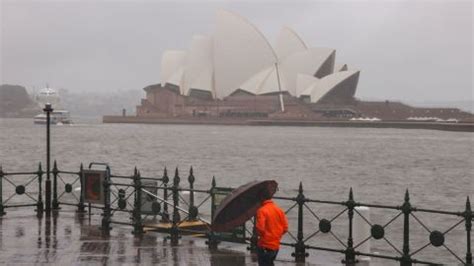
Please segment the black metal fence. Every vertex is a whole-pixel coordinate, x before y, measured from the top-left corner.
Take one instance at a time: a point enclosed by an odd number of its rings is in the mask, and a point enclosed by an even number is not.
[[[275,195],[274,199],[287,205],[286,214],[296,213],[297,222],[290,224],[288,241],[282,242],[282,246],[294,249],[292,254],[296,262],[304,262],[309,255],[310,249],[341,254],[342,262],[348,265],[355,265],[361,256],[397,261],[400,265],[425,264],[441,264],[436,259],[428,260],[418,258],[419,253],[429,247],[445,248],[455,262],[472,266],[471,234],[473,214],[468,196],[464,209],[460,211],[442,211],[415,207],[411,204],[408,189],[399,205],[388,205],[370,204],[356,201],[351,188],[346,200],[339,201],[319,200],[306,197],[302,183],[300,182],[297,194],[293,197]],[[4,216],[9,208],[35,207],[36,215],[40,216],[49,209],[60,211],[63,207],[74,206],[79,213],[85,213],[87,207],[90,215],[92,209],[98,209],[102,215],[101,229],[107,234],[113,225],[124,225],[133,226],[133,234],[140,235],[160,224],[160,231],[167,233],[172,242],[177,243],[182,234],[191,234],[207,238],[207,243],[210,248],[217,248],[220,241],[246,242],[251,253],[256,251],[257,239],[254,222],[248,224],[243,235],[223,235],[212,231],[209,222],[217,195],[224,196],[230,188],[217,187],[214,177],[209,188],[203,189],[194,188],[195,179],[193,169],[189,170],[187,185],[181,185],[181,178],[177,167],[171,179],[166,168],[160,177],[143,177],[136,167],[130,175],[112,175],[109,166],[102,164],[108,173],[102,185],[104,195],[103,202],[96,204],[86,203],[84,199],[84,168],[82,164],[77,172],[60,170],[54,161],[52,172],[53,177],[52,200],[50,208],[43,201],[43,177],[44,173],[40,163],[36,171],[28,172],[5,172],[0,166],[0,217]],[[457,222],[443,230],[432,230],[418,216],[423,213],[456,218]],[[390,210],[396,213],[392,219],[380,224],[372,223],[357,207],[366,207],[383,210]],[[465,250],[454,251],[446,242],[446,236],[456,228],[465,231]],[[359,248],[365,243],[372,240],[374,244],[383,242],[389,245],[393,251],[386,254],[362,252]],[[419,224],[426,232],[426,244],[415,248],[411,246],[411,226]],[[398,220],[403,220],[402,243],[393,243],[387,236],[388,226]],[[371,227],[365,239],[354,241],[354,217],[359,217]],[[316,235],[329,235],[336,240],[341,248],[334,248],[323,245],[312,244]],[[342,208],[337,214],[329,218],[325,218],[315,210],[315,206],[324,205]],[[347,218],[346,238],[339,237],[332,224],[343,216]],[[307,219],[315,219],[318,225],[316,229],[303,227]],[[201,221],[201,227],[183,227],[185,223]],[[150,223],[148,217],[160,218],[158,222]],[[456,239],[459,243],[464,239]]]

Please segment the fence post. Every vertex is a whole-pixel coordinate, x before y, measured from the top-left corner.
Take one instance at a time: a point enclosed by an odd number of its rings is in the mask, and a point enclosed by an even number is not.
[[[194,186],[195,178],[193,174],[193,167],[191,166],[188,179],[190,191],[189,197],[188,220],[191,221],[195,221],[198,213],[198,210],[196,206],[194,206]]]
[[[169,178],[167,174],[167,169],[165,166],[164,170],[163,177],[162,177],[164,189],[163,192],[163,196],[164,200],[162,217],[161,222],[168,223],[170,220],[169,221],[168,203],[167,205],[168,197],[168,186]]]
[[[303,228],[303,207],[306,200],[304,195],[303,192],[303,187],[302,182],[300,182],[299,187],[299,191],[297,196],[295,200],[297,202],[298,206],[298,222],[297,243],[295,243],[295,252],[291,255],[296,258],[295,259],[296,262],[305,262],[305,258],[310,254],[306,253],[306,249],[304,241]]]
[[[138,172],[136,167],[135,166],[133,179],[135,192],[133,216],[134,226],[133,234],[136,235],[141,235],[143,232],[143,228],[141,216],[142,199],[141,194],[142,193],[141,188],[142,190],[140,175],[141,177],[139,170]]]
[[[409,192],[407,188],[405,195],[404,200],[403,206],[402,204],[401,209],[404,215],[403,236],[403,254],[400,263],[401,266],[411,266],[412,262],[411,257],[409,251],[410,251],[409,242],[409,217],[412,210],[412,208],[410,203]]]
[[[57,167],[57,163],[56,160],[54,160],[52,172],[53,174],[53,195],[52,206],[53,210],[58,210],[59,208],[58,196],[57,191],[57,179],[59,171]]]
[[[179,234],[178,223],[180,220],[180,216],[178,211],[179,203],[179,189],[178,191],[180,181],[179,172],[177,167],[176,166],[175,175],[173,179],[173,185],[172,189],[173,195],[172,194],[173,200],[173,212],[172,221],[171,236],[171,240],[172,244],[177,244],[179,239]]]
[[[78,174],[79,176],[80,185],[80,189],[79,202],[77,206],[78,208],[76,212],[78,213],[82,213],[86,212],[85,209],[83,193],[84,186],[83,181],[83,165],[81,162],[80,167],[80,169]]]
[[[44,173],[41,166],[41,162],[39,162],[38,167],[37,176],[38,174],[38,182],[39,188],[38,197],[37,208],[36,213],[37,211],[37,216],[39,217],[43,214],[44,208],[42,197],[42,177]]]
[[[110,230],[111,207],[110,204],[110,169],[107,165],[107,173],[105,177],[103,182],[104,200],[103,216],[101,226],[102,231],[106,232],[107,234]]]
[[[219,242],[211,226],[210,231],[207,236],[208,238],[207,242],[206,240],[206,245],[207,243],[209,249],[213,250],[217,249]],[[214,197],[216,185],[215,177],[213,176],[211,184],[211,188],[209,191],[209,193],[211,197],[211,214],[213,215],[215,211],[214,201],[215,195]],[[211,217],[211,221],[213,218],[214,217]]]
[[[258,237],[256,227],[256,218],[255,215],[253,219],[252,230],[252,235],[250,239],[250,244],[248,248],[248,249],[250,252],[255,254],[257,251],[257,247]]]
[[[4,211],[3,202],[3,195],[2,195],[3,193],[2,182],[4,174],[1,164],[0,166],[0,217],[6,214]]]
[[[348,209],[349,223],[349,232],[347,244],[347,247],[345,251],[345,259],[344,263],[347,265],[355,265],[356,261],[355,260],[355,255],[353,245],[353,224],[354,212],[355,202],[354,200],[352,186],[350,189],[348,202],[347,200],[346,205]]]
[[[466,202],[466,209],[464,213],[465,222],[466,234],[467,242],[466,261],[466,265],[472,266],[473,264],[472,258],[471,241],[471,233],[472,225],[473,211],[472,213],[471,206],[469,197],[468,195]]]
[[[46,127],[46,157],[47,155],[46,162],[46,172],[45,193],[45,211],[49,214],[51,210],[51,194],[50,165],[50,128],[51,124],[50,117],[51,113],[53,110],[51,104],[46,104],[44,110],[43,108],[44,113],[45,111],[47,116]]]

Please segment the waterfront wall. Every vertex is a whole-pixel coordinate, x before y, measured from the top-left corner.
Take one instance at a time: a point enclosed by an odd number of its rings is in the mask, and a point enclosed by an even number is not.
[[[154,124],[191,124],[214,125],[238,125],[261,126],[283,126],[328,127],[340,127],[371,128],[389,128],[412,129],[423,129],[468,132],[474,132],[474,123],[450,123],[428,122],[385,121],[373,121],[369,122],[363,121],[322,121],[300,120],[265,119],[257,120],[253,119],[209,118],[194,118],[190,117],[180,118],[149,117],[129,116],[103,116],[103,123],[131,123]]]

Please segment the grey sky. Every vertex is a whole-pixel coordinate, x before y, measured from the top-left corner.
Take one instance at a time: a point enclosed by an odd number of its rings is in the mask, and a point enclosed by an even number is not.
[[[214,30],[215,11],[220,8],[235,12],[249,19],[273,42],[281,26],[288,25],[298,32],[308,46],[323,46],[337,49],[336,61],[361,70],[360,81],[356,97],[366,99],[384,99],[418,101],[460,101],[473,99],[473,1],[308,1],[183,1],[175,2],[153,1],[43,1],[1,0],[1,70],[0,82],[40,88],[47,82],[53,87],[64,88],[74,91],[108,91],[128,89],[139,89],[150,84],[159,83],[161,53],[167,49],[185,49],[190,43],[193,34],[203,33],[208,34]]]

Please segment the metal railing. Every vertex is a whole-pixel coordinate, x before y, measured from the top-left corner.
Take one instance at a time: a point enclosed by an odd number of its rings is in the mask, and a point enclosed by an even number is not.
[[[44,210],[43,199],[42,178],[44,173],[40,162],[38,165],[37,171],[27,172],[5,172],[0,165],[0,217],[6,214],[5,210],[8,208],[36,207],[37,216],[41,216]],[[10,187],[9,191],[4,187]],[[32,186],[37,185],[36,189]]]
[[[459,262],[466,265],[472,265],[471,234],[473,215],[471,208],[469,197],[467,197],[465,210],[457,212],[451,211],[443,211],[428,209],[418,208],[411,205],[408,189],[406,191],[405,196],[402,204],[397,206],[373,204],[364,203],[355,201],[351,188],[349,194],[347,201],[338,202],[334,201],[310,199],[304,196],[302,183],[300,183],[297,197],[275,197],[275,199],[285,200],[294,202],[294,204],[287,212],[296,207],[298,212],[298,221],[297,236],[293,238],[295,243],[281,243],[295,248],[293,255],[298,262],[304,262],[308,249],[319,250],[344,254],[344,263],[351,265],[357,263],[356,256],[363,256],[392,260],[400,262],[400,265],[412,265],[413,263],[424,264],[440,264],[439,262],[422,260],[415,257],[416,254],[430,246],[439,247],[443,247]],[[458,217],[459,221],[444,231],[432,230],[427,226],[417,217],[416,213],[428,213]],[[445,235],[462,224],[465,224],[466,244],[466,251],[464,260],[445,244]],[[384,224],[372,224],[361,212],[357,211],[356,207],[367,207],[388,210],[397,210],[398,214],[394,217]],[[420,224],[429,234],[429,242],[414,251],[410,251],[410,225],[414,222]],[[396,255],[385,255],[361,252],[356,249],[371,239],[387,242],[393,249]],[[397,248],[385,235],[385,229],[398,218],[403,219],[403,239],[401,248]],[[357,243],[353,242],[353,223],[355,214],[359,216],[370,225],[370,236]],[[335,206],[344,206],[343,210],[333,217],[329,219],[325,219],[320,217],[310,208],[309,203],[325,204]],[[330,234],[339,242],[342,248],[338,249],[312,245],[308,245],[307,242],[319,233]],[[346,241],[342,241],[337,235],[332,232],[332,222],[347,212],[348,222],[348,236]],[[305,238],[303,230],[303,219],[306,210],[310,216],[318,220],[319,225],[317,230]]]
[[[320,200],[307,197],[300,182],[297,194],[293,197],[275,195],[274,199],[289,207],[284,211],[288,214],[296,214],[296,223],[291,223],[287,239],[281,243],[283,247],[289,247],[293,249],[292,255],[296,262],[304,262],[309,255],[310,249],[341,254],[342,262],[348,265],[355,265],[361,256],[397,261],[403,266],[415,264],[441,264],[435,260],[419,259],[419,253],[429,247],[444,248],[452,257],[452,261],[466,265],[472,265],[471,233],[473,214],[468,196],[463,211],[446,211],[420,208],[412,205],[408,189],[399,205],[385,205],[364,203],[355,200],[353,191],[350,189],[347,200],[341,201]],[[169,239],[176,244],[183,234],[192,234],[207,238],[206,242],[209,248],[217,248],[220,241],[246,242],[251,253],[256,251],[257,239],[254,222],[246,223],[245,231],[249,236],[242,239],[230,239],[212,231],[208,221],[213,212],[215,196],[224,196],[222,188],[217,186],[215,178],[211,181],[210,188],[198,189],[194,187],[195,179],[193,168],[190,168],[186,187],[181,185],[181,178],[177,167],[171,179],[166,168],[160,177],[144,177],[135,166],[131,175],[120,175],[113,173],[106,167],[109,174],[103,183],[104,199],[103,204],[92,204],[84,202],[83,179],[84,168],[81,164],[78,172],[60,170],[55,160],[53,167],[52,209],[59,212],[63,206],[75,206],[78,212],[84,213],[88,204],[90,215],[92,209],[99,210],[102,216],[101,229],[107,234],[113,224],[133,226],[133,234],[138,235],[144,234],[144,229],[154,227],[147,222],[149,217],[161,217],[155,224],[161,224],[161,230],[169,234]],[[41,216],[44,211],[43,200],[43,171],[40,163],[36,172],[6,172],[0,166],[0,217],[5,216],[8,208],[36,207],[36,215]],[[442,230],[433,230],[419,218],[420,214],[430,214],[455,218],[458,220],[451,226]],[[376,210],[391,211],[397,213],[390,219],[382,223],[372,223],[357,207],[368,207]],[[465,250],[455,250],[447,244],[446,237],[452,230],[462,228],[465,234]],[[383,243],[390,245],[392,252],[385,254],[360,251],[360,246],[371,240],[374,244]],[[413,249],[411,238],[411,226],[420,225],[426,233],[426,243]],[[370,226],[367,238],[354,240],[354,220],[357,216]],[[387,229],[396,221],[403,221],[401,243],[394,243],[387,235]],[[329,247],[321,243],[313,243],[318,235],[326,235],[332,237],[340,248]],[[343,208],[334,215],[327,217],[315,210],[316,207],[324,206]],[[347,217],[347,227],[343,232],[335,230],[334,224],[343,217]],[[186,229],[182,224],[193,221],[201,221],[202,227],[198,229]],[[310,219],[318,223],[317,229],[303,227]],[[337,236],[341,233],[347,234],[345,238]],[[22,199],[13,203],[15,197]],[[458,243],[464,239],[455,239]],[[211,206],[204,205],[211,202]],[[5,184],[11,188],[6,189]]]

